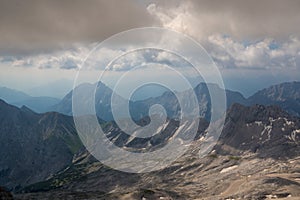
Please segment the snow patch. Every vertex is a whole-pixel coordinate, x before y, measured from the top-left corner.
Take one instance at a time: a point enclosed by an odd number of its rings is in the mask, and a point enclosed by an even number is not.
[[[296,129],[298,130],[294,130],[291,134],[291,139],[296,142],[297,142],[297,134],[299,134],[300,133],[300,129]]]
[[[220,173],[225,173],[231,171],[239,166],[237,165],[233,165],[235,166],[232,166],[225,168],[220,171]]]
[[[267,134],[268,138],[269,141],[271,137],[272,126],[272,122],[271,125],[265,126],[263,131],[261,132],[261,136],[264,136],[262,135]]]
[[[293,126],[294,124],[294,122],[293,121],[289,121],[287,118],[283,118],[285,121],[284,126]]]
[[[263,125],[262,121],[255,121],[254,123],[259,126],[262,126]]]
[[[298,134],[300,134],[300,129],[295,129],[297,130],[293,130],[289,136],[285,136],[286,138],[297,143],[299,142],[298,139],[299,141],[298,136],[299,138]]]

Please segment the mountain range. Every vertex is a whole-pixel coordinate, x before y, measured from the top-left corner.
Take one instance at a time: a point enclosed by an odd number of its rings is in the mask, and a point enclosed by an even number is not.
[[[1,99],[13,105],[20,107],[24,106],[23,105],[28,107],[32,110],[39,113],[50,111],[50,107],[59,103],[60,99],[44,96],[37,97],[33,97],[23,92],[15,90],[5,87],[0,87],[0,99]]]
[[[229,108],[233,103],[237,103],[248,106],[257,104],[264,105],[277,105],[293,115],[300,116],[300,82],[291,82],[275,85],[257,92],[250,97],[246,98],[239,92],[229,90],[225,90],[227,101],[227,107]],[[61,100],[51,97],[32,97],[23,92],[18,91],[3,87],[0,87],[0,98],[13,105],[20,107],[24,105],[36,112],[40,113],[54,111],[62,113],[66,115],[72,115],[72,90]],[[155,104],[162,104],[166,110],[168,117],[173,118],[178,117],[180,110],[180,106],[174,93],[170,91],[166,91],[161,95],[157,96],[135,101],[129,100],[129,105],[130,113],[135,120],[138,120],[148,115],[149,108]],[[96,111],[98,116],[106,121],[110,121],[114,120],[111,110],[111,97],[114,92],[107,86],[104,83],[100,82],[94,84],[85,83],[78,86],[77,89],[83,90],[89,90],[94,88],[96,84],[97,84],[96,95]],[[210,116],[210,97],[207,84],[199,83],[193,90],[198,99],[200,111],[200,116],[205,116],[208,120]],[[213,84],[209,84],[209,87],[214,89],[212,90],[216,92],[221,92],[223,89]],[[119,95],[117,95],[122,101],[127,102]],[[193,92],[191,91],[183,91],[186,92]]]
[[[229,108],[232,104],[237,103],[248,106],[257,104],[266,105],[278,105],[291,114],[296,116],[300,116],[300,100],[299,96],[300,86],[300,82],[291,82],[272,86],[259,91],[248,98],[245,98],[241,93],[229,90],[224,90],[214,84],[209,84],[209,87],[215,92],[225,92],[227,100],[227,108]],[[174,93],[170,91],[166,91],[162,95],[142,100],[134,101],[129,101],[129,107],[132,118],[138,120],[148,115],[149,108],[155,104],[159,104],[164,107],[169,118],[177,118],[180,112],[180,106]],[[96,98],[96,111],[98,116],[103,119],[109,121],[115,120],[114,119],[111,112],[111,97],[113,93],[111,89],[101,82],[97,83]],[[210,118],[210,97],[208,89],[208,85],[204,83],[200,83],[191,91],[183,91],[186,92],[194,92],[198,100],[199,104],[200,115],[208,119]],[[57,104],[49,109],[55,111],[68,115],[72,115],[72,90]],[[83,84],[78,86],[79,89],[84,90],[89,90],[93,88],[94,84]]]
[[[72,117],[67,115],[72,115],[72,91],[60,102],[54,108],[66,114],[61,114],[57,112],[37,113],[25,106],[17,107],[0,100],[0,185],[13,192],[16,199],[163,199],[245,199],[300,198],[300,151],[299,82],[281,84],[264,89],[246,99],[240,93],[226,90],[228,110],[226,114],[225,125],[217,144],[211,152],[203,158],[198,157],[209,122],[210,99],[206,84],[200,84],[191,91],[197,94],[201,116],[196,136],[190,148],[186,153],[167,168],[154,172],[138,174],[133,174],[117,171],[105,166],[96,160],[83,146],[77,134]],[[121,148],[136,152],[152,151],[163,146],[171,140],[176,130],[180,128],[178,116],[180,109],[174,94],[170,92],[165,92],[160,96],[139,101],[130,101],[131,114],[139,125],[144,126],[149,123],[148,109],[155,103],[159,103],[165,106],[168,117],[163,129],[150,138],[132,138],[121,130],[113,120],[110,107],[110,101],[113,91],[102,83],[98,83],[96,94],[96,108],[98,116],[108,116],[104,119],[99,119],[100,124],[105,132],[108,139]],[[79,85],[82,90],[88,90],[96,85],[90,84]],[[215,91],[223,90],[216,85],[212,85]],[[25,94],[19,93],[19,97],[27,98]]]

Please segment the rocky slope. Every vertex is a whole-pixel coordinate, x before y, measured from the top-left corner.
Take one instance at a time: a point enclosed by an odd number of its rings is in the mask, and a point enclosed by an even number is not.
[[[234,153],[243,152],[247,150],[250,150],[262,157],[272,157],[276,158],[285,157],[292,157],[300,155],[299,147],[300,137],[300,122],[299,118],[290,115],[277,106],[268,106],[256,105],[249,107],[245,107],[241,105],[235,104],[228,112],[223,132],[219,140],[219,142],[223,148],[224,151],[228,145],[228,152],[232,153],[231,149],[235,149]]]
[[[13,189],[39,181],[44,180],[52,174],[62,169],[71,163],[74,154],[81,147],[81,143],[74,128],[73,119],[69,117],[56,113],[37,114],[26,107],[18,108],[8,104],[1,100],[0,101],[0,185]]]
[[[22,189],[26,193],[15,195],[16,199],[62,199],[168,199],[262,199],[281,198],[300,199],[300,193],[300,122],[299,118],[293,117],[277,107],[271,106],[267,107],[256,105],[249,108],[235,103],[228,112],[224,129],[219,142],[211,153],[203,158],[199,158],[199,150],[202,140],[195,140],[189,151],[170,166],[162,170],[154,172],[141,174],[132,174],[121,172],[105,167],[86,152],[79,153],[69,167],[47,180]]]

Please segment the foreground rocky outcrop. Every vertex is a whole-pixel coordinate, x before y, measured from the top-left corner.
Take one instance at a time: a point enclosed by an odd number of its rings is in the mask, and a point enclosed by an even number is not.
[[[13,200],[13,195],[9,192],[4,189],[5,188],[0,187],[0,200]]]

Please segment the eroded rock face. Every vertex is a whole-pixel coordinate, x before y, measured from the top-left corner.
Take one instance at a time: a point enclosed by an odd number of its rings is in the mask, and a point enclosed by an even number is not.
[[[300,154],[299,148],[300,136],[300,119],[290,115],[277,106],[269,106],[255,105],[250,107],[246,107],[238,104],[235,104],[229,109],[223,131],[219,141],[219,148],[222,148],[224,152],[231,153],[250,151],[256,153],[260,156],[265,157],[279,158],[290,157],[294,157]]]

